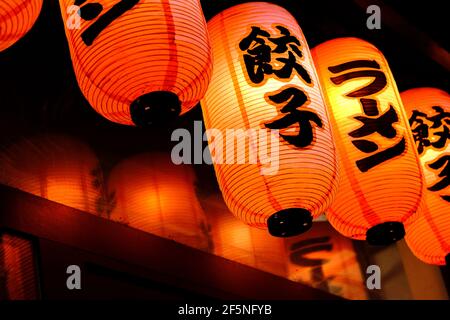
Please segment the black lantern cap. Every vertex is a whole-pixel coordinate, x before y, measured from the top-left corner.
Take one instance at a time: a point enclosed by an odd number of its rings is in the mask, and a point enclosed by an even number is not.
[[[447,268],[450,268],[450,252],[445,258]]]
[[[400,222],[386,222],[375,226],[371,228],[367,232],[366,237],[367,241],[370,245],[379,246],[384,246],[389,245],[398,241],[402,239],[405,235],[405,230],[403,224]]]
[[[181,112],[181,104],[177,95],[171,92],[165,91],[156,91],[141,96],[131,103],[130,110],[131,118],[134,124],[139,127],[155,127],[167,125],[175,120]]]
[[[292,208],[288,209],[282,210],[274,214],[269,217],[267,221],[268,226],[268,230],[271,235],[277,237],[289,237],[293,236],[298,235],[307,231],[311,228],[313,219],[311,214],[308,210],[300,208]]]

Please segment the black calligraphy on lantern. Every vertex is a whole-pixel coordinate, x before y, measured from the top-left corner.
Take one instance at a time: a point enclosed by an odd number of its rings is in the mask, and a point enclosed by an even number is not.
[[[283,116],[272,121],[264,124],[266,128],[271,129],[277,129],[277,130],[290,128],[292,125],[297,124],[299,128],[297,135],[292,135],[280,134],[280,137],[290,144],[296,147],[303,148],[311,145],[314,140],[314,125],[320,128],[324,127],[322,121],[318,115],[313,111],[305,108],[305,105],[309,100],[306,94],[300,89],[294,86],[286,86],[277,93],[270,95],[266,97],[269,103],[276,105],[283,105],[280,110]]]
[[[329,67],[328,70],[335,75],[330,78],[331,82],[335,85],[340,85],[348,81],[356,79],[371,79],[371,82],[346,94],[347,97],[354,98],[358,98],[363,114],[357,115],[352,118],[360,122],[361,126],[348,134],[353,138],[352,143],[361,152],[369,155],[356,161],[356,165],[361,172],[366,172],[384,162],[401,155],[406,150],[406,142],[405,137],[398,133],[394,125],[399,122],[399,117],[394,107],[390,104],[388,110],[382,114],[380,111],[379,102],[376,98],[376,94],[382,91],[387,86],[387,79],[379,64],[374,60],[355,60],[338,65]],[[381,150],[379,145],[370,138],[374,134],[381,136],[384,140],[389,142],[389,146]]]
[[[244,52],[243,59],[247,75],[251,82],[261,86],[267,77],[275,77],[280,80],[289,80],[294,72],[304,80],[307,84],[311,84],[312,80],[308,72],[299,62],[303,56],[301,49],[301,42],[285,27],[279,25],[275,27],[279,31],[279,36],[273,36],[267,31],[258,26],[253,26],[250,33],[246,37],[240,41],[239,46],[240,50]]]
[[[98,2],[94,2],[85,4],[86,0],[75,0],[74,6],[75,5],[80,7],[79,12],[80,18],[86,21],[96,20],[81,34],[82,41],[88,46],[92,45],[93,41],[98,37],[100,33],[104,30],[114,21],[125,13],[133,8],[140,0],[120,0],[107,11],[101,15],[104,7]]]
[[[438,175],[438,181],[433,185],[428,188],[429,190],[434,192],[443,190],[447,188],[450,184],[450,154],[444,154],[444,155],[436,159],[432,162],[428,164],[428,168],[429,167],[434,170],[439,171]],[[450,195],[443,195],[442,198],[450,203]]]
[[[426,114],[417,110],[413,110],[412,114],[409,120],[415,143],[419,154],[423,154],[427,149],[431,147],[438,150],[446,147],[450,138],[450,112],[445,112],[443,108],[439,106],[433,106],[432,108],[435,112],[434,114],[429,116]]]

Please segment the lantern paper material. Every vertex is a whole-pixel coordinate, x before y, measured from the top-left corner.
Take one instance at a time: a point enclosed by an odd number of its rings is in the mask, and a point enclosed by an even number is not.
[[[422,179],[417,155],[406,115],[393,77],[386,60],[381,52],[368,42],[354,38],[339,38],[324,43],[311,50],[317,67],[332,119],[340,163],[340,187],[335,200],[327,213],[328,221],[343,235],[356,239],[365,240],[374,245],[385,245],[403,238],[405,232],[403,223],[413,216],[418,207],[422,192]]]
[[[0,300],[34,300],[38,298],[37,281],[37,275],[35,262],[32,245],[32,241],[7,233],[0,233],[0,259],[1,289]]]
[[[208,250],[207,224],[204,213],[199,203],[194,189],[195,177],[191,168],[185,165],[176,166],[172,163],[169,155],[158,153],[146,153],[129,158],[118,164],[112,171],[108,181],[108,190],[115,195],[116,205],[111,215],[111,219],[128,225],[134,228],[182,243],[200,249]]]
[[[406,225],[406,240],[409,247],[416,256],[425,262],[431,264],[442,265],[450,262],[450,142],[450,95],[442,90],[431,88],[418,88],[408,90],[402,93],[401,97],[410,120],[410,124],[420,159],[425,181],[424,195],[418,214],[418,218],[411,223]]]
[[[87,212],[101,215],[98,205],[102,198],[102,187],[98,185],[103,179],[97,158],[90,148],[81,142],[67,136],[51,135],[41,135],[27,139],[23,139],[4,150],[0,155],[0,183],[10,186],[35,195]]]
[[[0,0],[0,52],[10,47],[20,39],[31,29],[38,17],[44,0]]]
[[[319,83],[305,38],[295,19],[284,8],[268,3],[253,2],[232,7],[219,14],[207,23],[212,42],[214,63],[212,80],[205,97],[201,102],[206,128],[224,133],[228,130],[235,130],[237,139],[244,141],[225,148],[218,147],[213,131],[207,133],[217,178],[225,200],[232,213],[251,226],[266,229],[274,236],[290,236],[301,233],[310,228],[313,217],[317,217],[327,209],[331,202],[337,186],[337,164],[332,134]],[[279,151],[270,164],[260,155],[267,149]],[[251,130],[257,131],[258,141],[245,138]],[[234,161],[218,161],[218,155],[228,158],[237,155]],[[245,156],[239,156],[238,148],[245,145]],[[257,162],[250,160],[258,152]],[[267,139],[261,138],[261,132],[266,134]],[[265,171],[270,165],[274,171]]]
[[[76,77],[81,90],[94,109],[104,117],[114,122],[130,125],[135,124],[141,126],[151,125],[171,118],[192,108],[203,96],[208,85],[211,71],[211,52],[206,27],[199,0],[91,0],[85,1],[59,0]],[[73,7],[74,3],[80,7]]]

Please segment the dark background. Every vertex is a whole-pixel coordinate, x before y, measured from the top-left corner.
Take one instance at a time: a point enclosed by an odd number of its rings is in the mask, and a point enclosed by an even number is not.
[[[170,150],[174,143],[170,142],[170,134],[173,128],[157,129],[143,129],[115,124],[101,117],[89,105],[78,88],[73,71],[59,8],[58,0],[44,0],[44,5],[38,21],[29,33],[17,43],[0,54],[0,147],[5,147],[22,136],[29,136],[40,132],[63,133],[74,135],[89,144],[96,152],[106,171],[123,158],[133,154],[154,150]],[[415,87],[431,86],[449,91],[448,70],[450,63],[448,55],[436,58],[436,46],[448,50],[447,10],[443,7],[446,1],[436,0],[417,2],[394,0],[376,1],[350,0],[332,1],[281,0],[272,2],[283,6],[293,14],[301,26],[311,48],[327,40],[344,36],[356,36],[371,42],[383,52],[389,62],[400,91]],[[207,20],[229,6],[246,1],[214,0],[202,0],[202,4]],[[200,188],[209,192],[216,192],[217,188],[212,167],[198,164],[195,168],[202,178]],[[368,4],[380,5],[383,20],[381,30],[369,30],[366,26],[367,15],[366,10]],[[178,120],[174,127],[193,128],[193,120],[202,120],[200,105]]]

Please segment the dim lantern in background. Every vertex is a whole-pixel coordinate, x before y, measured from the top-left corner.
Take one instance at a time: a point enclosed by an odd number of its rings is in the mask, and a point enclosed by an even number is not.
[[[284,244],[284,239],[270,236],[265,230],[250,227],[242,221],[235,218],[230,212],[219,195],[215,194],[203,200],[202,205],[204,206],[211,228],[212,241],[215,254],[231,260],[271,273],[287,278],[287,262]]]
[[[170,155],[162,153],[146,153],[129,158],[118,164],[112,171],[108,181],[108,191],[114,195],[116,205],[111,216],[113,220],[127,224],[131,227],[185,244],[200,249],[208,250],[208,231],[205,216],[196,196],[195,189],[195,176],[192,168],[185,165],[176,166],[171,162]]]
[[[210,225],[214,254],[294,281],[303,283],[344,297],[348,299],[367,299],[365,281],[362,277],[362,271],[358,261],[356,252],[353,247],[352,240],[339,234],[326,222],[315,221],[311,230],[304,234],[286,239],[271,236],[264,230],[251,227],[238,219],[234,218],[219,195],[216,194],[200,199]]]
[[[0,52],[10,47],[20,39],[31,29],[38,17],[44,0],[0,0]]]
[[[103,179],[97,158],[90,148],[81,142],[68,136],[52,135],[41,135],[19,141],[2,151],[0,155],[0,183],[4,184],[41,197],[87,212],[101,215],[102,188],[101,186]]]
[[[33,244],[31,240],[25,239],[15,235],[3,232],[0,232],[0,267],[1,283],[0,300],[34,300],[38,299],[36,263],[36,258],[33,253]]]
[[[317,67],[333,123],[340,164],[340,187],[332,206],[327,212],[328,221],[341,233],[351,238],[365,240],[374,245],[385,245],[396,241],[404,237],[404,223],[416,212],[421,198],[422,188],[422,180],[417,154],[397,87],[386,60],[380,51],[371,44],[357,38],[341,38],[325,42],[312,50],[313,57]]]
[[[425,185],[423,199],[418,214],[418,218],[406,225],[406,241],[415,255],[422,260],[431,264],[442,265],[446,263],[450,265],[450,142],[450,95],[442,90],[431,88],[418,88],[405,91],[401,95],[406,110],[408,114],[413,135],[419,155],[424,175]]]
[[[337,186],[337,164],[332,134],[318,79],[304,35],[294,18],[283,8],[267,3],[254,2],[235,6],[215,16],[208,24],[213,49],[214,67],[211,83],[205,96],[201,103],[206,126],[224,132],[234,129],[237,139],[245,139],[245,156],[239,156],[238,149],[242,143],[220,148],[216,143],[213,134],[209,133],[210,150],[213,157],[215,170],[225,201],[233,214],[250,225],[268,230],[274,236],[293,236],[309,229],[313,218],[323,213],[329,206]],[[272,166],[276,161],[275,170],[268,172],[262,156],[268,149],[280,151],[271,160]],[[227,157],[237,155],[236,161],[218,161],[219,153]],[[246,139],[245,134],[254,131],[257,139]]]
[[[202,98],[208,85],[211,71],[211,52],[206,27],[199,0],[59,0],[76,77],[82,92],[95,110],[109,120],[122,124],[144,126],[153,125],[170,120],[192,108]]]

